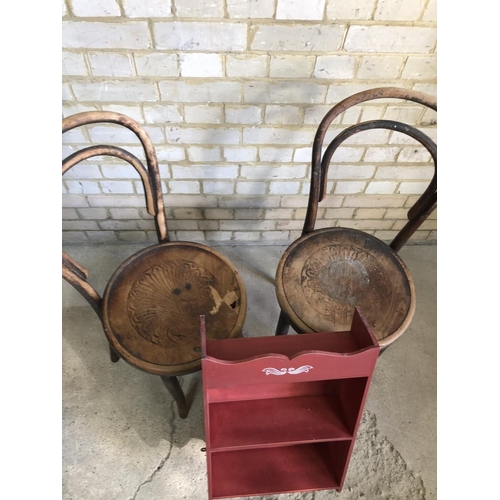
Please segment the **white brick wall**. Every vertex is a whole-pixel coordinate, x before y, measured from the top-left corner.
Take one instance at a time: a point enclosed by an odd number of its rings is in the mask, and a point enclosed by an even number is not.
[[[177,54],[151,53],[149,54],[134,54],[134,57],[136,69],[139,76],[178,76],[179,72],[177,58]]]
[[[176,105],[143,105],[144,115],[147,123],[157,123],[161,124],[168,123],[178,123],[183,121],[180,106]]]
[[[226,57],[226,75],[229,77],[263,77],[267,76],[267,66],[268,56],[264,55],[228,54]]]
[[[208,2],[201,2],[198,0],[175,0],[176,10],[176,15],[179,17],[199,18],[218,17],[222,17],[223,13],[223,0],[211,0]]]
[[[260,51],[317,51],[332,52],[340,49],[344,33],[345,26],[325,24],[321,26],[321,30],[318,26],[297,23],[289,26],[281,24],[273,25],[266,24],[258,25],[253,25],[250,27],[253,38],[250,49]]]
[[[181,76],[186,77],[223,77],[222,56],[216,54],[194,53],[188,53],[180,55]]]
[[[270,0],[253,0],[249,1],[233,0],[226,0],[228,13],[230,18],[271,18],[275,11],[274,1]]]
[[[62,54],[62,74],[70,76],[83,76],[88,74],[87,66],[86,65],[84,55],[81,53],[75,53],[63,51]]]
[[[262,82],[251,82],[244,84],[243,93],[244,101],[251,103],[314,103],[323,102],[327,88],[325,85],[314,83],[279,82],[275,83]]]
[[[397,182],[380,182],[374,181],[369,183],[365,191],[368,194],[393,194],[395,191],[397,186]]]
[[[180,80],[172,81],[160,81],[159,87],[162,100],[178,102],[198,102],[202,103],[217,102],[241,102],[241,87],[239,83],[230,81],[216,82],[192,82]]]
[[[185,105],[184,108],[185,121],[188,123],[203,123],[214,124],[221,123],[223,120],[222,106],[218,105],[214,106],[202,105]]]
[[[436,32],[435,28],[421,27],[414,27],[410,29],[400,26],[375,26],[350,26],[344,46],[347,51],[352,52],[383,52],[428,53],[432,48],[436,39]]]
[[[435,22],[437,19],[437,0],[430,0],[422,16],[422,20],[424,21],[428,21]]]
[[[257,106],[225,106],[225,118],[227,123],[236,124],[256,124],[262,122],[262,109]]]
[[[349,1],[327,0],[327,19],[343,19],[347,20],[370,19],[372,16],[377,0],[365,0]]]
[[[171,181],[169,184],[170,192],[180,194],[193,194],[200,193],[200,183],[197,181]]]
[[[361,79],[373,79],[382,80],[393,79],[397,77],[404,61],[404,56],[363,56],[358,72],[358,77]]]
[[[210,0],[71,0],[63,3],[62,37],[63,117],[83,111],[106,110],[123,113],[143,124],[154,142],[159,162],[171,239],[191,239],[218,244],[226,242],[271,244],[288,242],[300,236],[310,187],[312,143],[318,125],[334,104],[359,91],[381,86],[394,86],[436,94],[436,0]],[[328,174],[328,196],[319,206],[317,227],[343,225],[361,229],[384,239],[391,239],[404,224],[407,210],[427,186],[435,171],[428,152],[412,138],[387,130],[373,130],[350,137],[335,153]],[[96,157],[72,169],[63,178],[63,231],[65,242],[133,241],[146,243],[155,241],[154,223],[146,211],[142,184],[136,171],[126,163],[111,157]],[[436,141],[436,114],[414,103],[383,99],[363,104],[336,117],[327,136],[328,142],[346,127],[366,120],[386,119],[403,121],[417,127]],[[120,145],[144,161],[144,152],[137,138],[126,129],[110,125],[97,125],[71,131],[63,137],[63,156],[95,143]],[[414,237],[414,241],[436,240],[436,214]]]
[[[193,146],[187,148],[189,160],[192,162],[216,162],[221,159],[221,147],[199,147]]]
[[[234,182],[228,181],[203,181],[203,192],[207,194],[228,195],[234,193],[234,186],[235,188]]]
[[[275,77],[306,78],[310,77],[314,66],[315,60],[315,56],[295,55],[272,55],[270,61],[270,68],[269,77]]]
[[[102,177],[99,169],[99,165],[93,165],[87,162],[84,162],[74,166],[71,170],[64,175],[65,179],[71,179],[72,177],[78,179],[98,179]]]
[[[65,101],[71,101],[73,100],[73,96],[71,92],[70,87],[68,83],[63,83],[62,86],[62,99]]]
[[[238,144],[240,141],[240,131],[229,128],[205,128],[191,128],[169,127],[166,129],[167,141],[171,143],[176,143],[181,142],[187,144],[197,144],[201,145],[206,144]]]
[[[117,105],[104,103],[101,105],[103,110],[116,112],[119,113],[124,114],[137,121],[140,123],[144,123],[145,122],[140,104],[136,105]]]
[[[364,156],[363,161],[368,162],[379,162],[383,163],[388,162],[394,162],[396,159],[396,157],[400,150],[400,148],[396,147],[389,147],[385,148],[375,147],[369,147],[366,151]]]
[[[298,124],[300,117],[300,108],[297,106],[289,106],[267,105],[265,113],[265,123],[272,124]]]
[[[183,22],[175,22],[170,23],[160,22],[154,24],[153,33],[155,41],[155,47],[159,49],[177,50],[184,51],[197,51],[201,50],[210,51],[241,51],[246,48],[247,36],[247,31],[245,25],[233,23]],[[204,5],[196,0],[193,3]]]
[[[236,193],[244,195],[265,195],[267,188],[267,183],[263,182],[238,182],[237,184]]]
[[[71,86],[77,100],[84,101],[89,101],[114,102],[119,101],[126,102],[149,101],[156,101],[158,97],[155,84],[152,82],[130,81],[125,85],[120,81],[81,82],[73,82]]]
[[[224,179],[237,177],[238,167],[236,166],[214,166],[205,165],[201,166],[171,166],[174,178],[186,179]]]
[[[384,119],[392,120],[410,123],[418,123],[420,117],[422,113],[423,109],[421,106],[393,106],[389,105],[386,110],[383,116]]]
[[[407,60],[402,74],[402,78],[421,80],[433,79],[435,77],[437,70],[437,58],[432,56],[409,56]]]
[[[231,162],[252,162],[256,161],[257,157],[257,147],[233,148],[225,147],[223,155],[225,160]]]
[[[337,55],[333,56],[319,56],[318,55],[314,72],[314,77],[318,78],[335,79],[348,79],[353,78],[356,64],[356,58],[351,56]]]
[[[120,9],[116,0],[71,0],[72,11],[75,16],[82,17],[97,17],[116,16],[120,16]]]
[[[158,17],[163,18],[172,16],[171,0],[122,0],[123,8],[126,16],[131,18],[138,17],[140,18],[145,17],[153,18]]]
[[[277,0],[277,4],[276,19],[315,20],[319,20],[323,18],[325,4],[325,0]]]
[[[77,21],[62,21],[62,33],[63,47],[70,48],[99,49],[146,49],[151,47],[151,40],[147,22],[143,21],[129,22],[125,23],[121,22],[106,23],[102,22]]]
[[[293,152],[293,148],[284,148],[264,147],[259,148],[259,156],[261,161],[266,162],[271,162],[286,163],[292,161]]]
[[[417,19],[419,19],[426,3],[426,0],[379,0],[375,12],[374,19],[378,20],[399,21],[411,21]]]
[[[303,130],[298,129],[292,129],[273,127],[269,127],[249,128],[247,127],[243,129],[243,142],[249,144],[266,144],[270,143],[277,144],[305,144],[310,142],[312,134],[306,136]]]

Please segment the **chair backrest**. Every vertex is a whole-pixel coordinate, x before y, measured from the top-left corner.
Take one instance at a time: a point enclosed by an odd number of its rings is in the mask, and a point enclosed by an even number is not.
[[[131,118],[119,113],[104,111],[93,111],[75,114],[62,120],[62,134],[80,126],[99,123],[109,123],[124,126],[133,132],[141,142],[145,153],[147,169],[137,157],[122,148],[110,145],[99,145],[87,147],[72,154],[62,161],[62,174],[82,161],[95,156],[111,156],[119,158],[127,162],[136,169],[140,176],[144,187],[147,212],[154,217],[157,236],[160,244],[169,241],[167,225],[165,215],[157,157],[152,141],[143,127]],[[101,308],[101,298],[94,288],[86,280],[88,275],[87,270],[63,251],[62,269],[63,278],[75,287],[87,300],[100,317]]]
[[[433,211],[437,205],[437,146],[429,137],[414,127],[400,122],[389,120],[375,120],[363,122],[349,127],[335,137],[323,153],[323,142],[329,127],[335,118],[348,109],[358,104],[377,99],[395,98],[407,100],[418,103],[437,111],[437,98],[423,93],[405,89],[388,87],[372,89],[355,94],[338,103],[325,115],[318,128],[313,144],[311,182],[308,206],[302,234],[306,234],[314,230],[319,202],[325,199],[328,171],[332,157],[336,150],[346,139],[359,132],[380,128],[397,131],[407,135],[419,142],[429,151],[434,163],[434,175],[427,188],[407,213],[408,221],[390,244],[395,251],[399,251],[408,240]]]

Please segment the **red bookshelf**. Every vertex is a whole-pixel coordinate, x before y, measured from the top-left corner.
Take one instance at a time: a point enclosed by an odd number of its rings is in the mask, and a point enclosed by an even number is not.
[[[360,310],[356,307],[350,331],[221,340],[206,340],[204,318],[201,318],[202,350],[202,365],[209,499],[225,498],[329,489],[341,490],[343,485],[367,394],[379,352],[378,343]]]

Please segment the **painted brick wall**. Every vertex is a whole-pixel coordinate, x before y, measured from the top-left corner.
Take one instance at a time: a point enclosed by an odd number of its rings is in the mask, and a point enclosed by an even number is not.
[[[153,140],[159,160],[169,228],[172,238],[205,242],[288,243],[300,235],[307,204],[312,141],[320,120],[336,102],[358,91],[381,86],[396,86],[436,94],[436,0],[177,0],[65,0],[62,5],[63,117],[86,110],[109,110],[123,113],[143,124]],[[393,131],[376,130],[355,135],[334,156],[329,175],[329,196],[319,207],[317,227],[338,226],[361,228],[388,242],[404,224],[407,211],[426,187],[433,174],[433,165],[427,152],[413,140]],[[146,211],[139,177],[130,166],[108,158],[94,158],[73,168],[63,178],[63,237],[65,242],[155,241],[154,223]],[[327,137],[331,138],[348,125],[371,119],[385,118],[406,121],[436,139],[436,114],[415,104],[392,100],[380,101],[354,107],[336,119]],[[115,126],[97,125],[71,131],[63,136],[63,157],[80,148],[94,144],[117,144],[144,158],[138,142],[128,130]],[[411,242],[436,241],[437,218],[435,212],[412,238]]]

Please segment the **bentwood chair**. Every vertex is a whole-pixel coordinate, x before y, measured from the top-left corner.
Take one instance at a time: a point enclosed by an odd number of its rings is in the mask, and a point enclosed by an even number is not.
[[[120,265],[110,279],[102,297],[87,281],[88,271],[63,251],[62,277],[79,291],[98,315],[109,343],[111,359],[114,363],[122,358],[131,365],[147,373],[160,376],[176,402],[180,417],[185,419],[189,410],[177,376],[191,373],[201,369],[201,354],[199,324],[199,316],[205,314],[208,336],[214,339],[233,338],[241,334],[247,307],[246,291],[240,275],[229,260],[218,252],[204,245],[185,241],[169,241],[156,153],[150,138],[142,126],[127,116],[115,112],[95,111],[81,113],[62,119],[62,133],[81,126],[98,123],[109,123],[123,126],[132,131],[143,145],[148,168],[134,155],[119,147],[108,145],[91,146],[71,154],[62,163],[63,174],[76,164],[91,157],[107,155],[126,161],[136,169],[143,183],[148,213],[154,217],[158,243],[137,252]]]
[[[385,120],[366,121],[346,128],[334,138],[322,154],[325,136],[330,125],[337,116],[353,106],[376,99],[404,99],[437,110],[437,100],[433,97],[420,92],[397,88],[377,88],[355,94],[338,103],[325,116],[319,126],[313,143],[312,160],[312,173],[308,206],[301,237],[291,244],[280,259],[276,275],[276,292],[281,311],[275,335],[287,334],[290,325],[299,333],[331,331],[348,331],[355,305],[359,306],[370,324],[382,349],[386,348],[403,334],[411,322],[415,309],[415,287],[409,271],[397,253],[437,206],[437,146],[429,137],[414,127],[397,121]],[[408,212],[408,221],[389,245],[374,236],[356,229],[337,227],[314,230],[319,202],[325,198],[329,165],[336,150],[345,140],[357,133],[373,129],[387,129],[405,134],[422,144],[431,155],[434,165],[434,175],[427,188]]]

